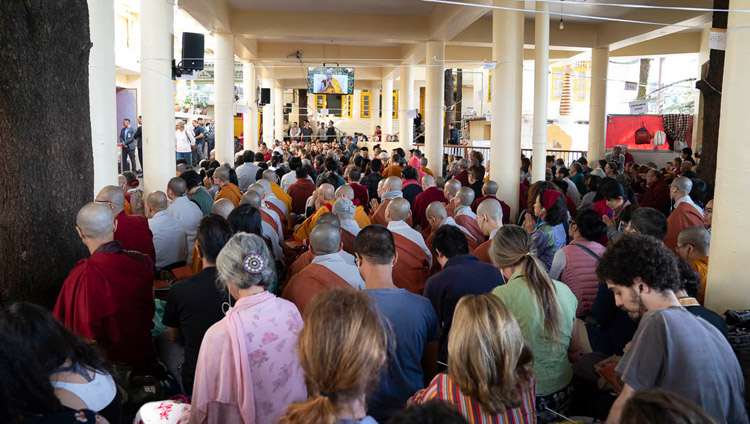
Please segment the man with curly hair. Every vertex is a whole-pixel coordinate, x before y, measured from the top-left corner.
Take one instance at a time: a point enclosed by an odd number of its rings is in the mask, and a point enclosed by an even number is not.
[[[626,385],[612,407],[607,423],[619,423],[624,405],[637,391],[659,388],[676,393],[701,406],[718,423],[749,423],[743,400],[744,382],[739,364],[726,338],[713,326],[706,321],[696,317],[680,305],[675,293],[680,287],[680,275],[677,263],[679,259],[655,238],[639,234],[624,234],[616,242],[612,243],[601,257],[597,266],[597,274],[615,295],[617,306],[627,311],[631,318],[641,320],[629,348],[616,368]]]

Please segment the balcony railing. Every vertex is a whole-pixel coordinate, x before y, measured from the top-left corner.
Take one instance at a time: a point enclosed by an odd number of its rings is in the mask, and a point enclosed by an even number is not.
[[[468,158],[470,153],[473,151],[481,152],[485,159],[488,160],[490,156],[490,147],[483,147],[467,145],[443,145],[443,154]],[[573,162],[582,157],[586,157],[587,151],[552,149],[546,149],[546,155],[554,155],[556,159],[562,158],[567,167]],[[521,149],[521,153],[526,157],[531,158],[532,154],[532,149]],[[414,144],[414,146],[424,152],[424,144]]]

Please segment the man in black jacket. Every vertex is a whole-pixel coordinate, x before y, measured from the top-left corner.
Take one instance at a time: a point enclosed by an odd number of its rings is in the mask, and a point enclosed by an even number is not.
[[[135,149],[136,145],[134,137],[134,132],[130,126],[130,120],[126,118],[123,121],[123,127],[120,133],[119,140],[122,146],[121,151],[121,164],[122,172],[136,169],[135,162]],[[129,157],[130,161],[130,166],[128,166],[127,158]]]
[[[141,168],[135,172],[141,174],[144,167],[143,158],[142,132],[142,118],[140,115],[137,119],[138,127],[135,133],[133,138],[136,140],[137,144],[138,156],[138,160]]]

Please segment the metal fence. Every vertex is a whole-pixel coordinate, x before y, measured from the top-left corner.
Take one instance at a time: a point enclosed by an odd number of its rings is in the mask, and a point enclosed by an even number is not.
[[[490,156],[490,147],[477,147],[469,145],[443,145],[443,153],[449,155],[464,157],[468,158],[470,153],[473,151],[481,152],[485,159],[488,160]],[[586,151],[565,150],[555,149],[546,149],[546,155],[554,155],[556,160],[562,158],[567,167],[573,162],[586,155]],[[521,152],[524,156],[531,158],[532,154],[532,149],[522,149]],[[415,144],[414,146],[424,152],[424,144]]]

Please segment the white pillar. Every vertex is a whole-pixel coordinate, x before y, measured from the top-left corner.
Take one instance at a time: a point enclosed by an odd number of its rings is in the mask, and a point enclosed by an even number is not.
[[[273,96],[271,96],[271,103],[264,105],[262,110],[263,116],[263,140],[269,148],[272,146],[274,135],[274,116]],[[272,77],[268,77],[263,79],[263,88],[269,88],[273,95],[274,81]]]
[[[750,94],[750,82],[747,78],[747,70],[750,66],[750,57],[747,53],[747,47],[750,43],[750,32],[740,28],[750,26],[750,14],[730,11],[728,20],[727,43],[723,82],[716,175],[709,268],[707,279],[706,307],[715,311],[724,311],[728,309],[746,309],[750,299],[750,282],[747,278],[746,263],[750,250],[747,240],[750,235],[750,223],[744,215],[750,204],[750,185],[745,183],[750,177],[750,169],[747,165],[747,159],[750,155],[750,146],[747,142],[747,136],[750,132],[750,122],[747,118],[747,99]],[[730,9],[746,9],[742,1],[730,0]]]
[[[424,153],[428,161],[427,167],[434,172],[435,176],[443,176],[443,148],[444,112],[443,108],[445,41],[427,41],[426,46],[426,79],[424,119],[425,125],[425,142]]]
[[[407,118],[407,112],[414,109],[414,74],[412,65],[408,65],[401,68],[399,99],[399,133],[400,147],[407,151],[411,148],[413,141],[413,118]]]
[[[490,178],[499,184],[498,197],[507,203],[511,209],[511,223],[519,214],[519,181],[522,108],[522,89],[524,17],[523,12],[494,9],[493,14],[493,61],[497,62],[493,75],[491,114],[491,123]],[[508,0],[495,0],[494,5],[499,6],[523,9],[523,2]]]
[[[143,0],[141,4],[140,16],[141,42],[141,82],[143,126],[142,130],[144,153],[144,193],[156,190],[166,190],[167,182],[176,175],[174,98],[175,86],[171,77],[173,52],[174,1],[170,0]]]
[[[380,94],[380,90],[376,88],[370,89],[371,95],[371,116],[370,120],[371,124],[371,134],[373,137],[376,133],[376,128],[380,122],[379,114],[380,116],[380,107],[379,102]],[[384,130],[382,134],[385,134]]]
[[[549,23],[548,2],[536,2],[536,10],[542,13],[535,14],[535,70],[533,132],[532,182],[545,180],[547,132],[548,90],[549,78],[548,74],[549,64]]]
[[[393,80],[390,76],[382,79],[382,109],[381,126],[383,137],[385,138],[387,134],[393,134]]]
[[[299,90],[295,89],[293,90],[294,94],[295,101],[292,102],[291,112],[289,118],[290,127],[295,122],[297,122],[299,127],[304,127],[304,125],[298,121],[300,120],[299,114],[300,110],[299,105]]]
[[[243,65],[243,91],[245,101],[249,108],[249,112],[243,114],[243,127],[244,139],[243,148],[246,150],[252,150],[257,148],[258,120],[257,95],[257,81],[255,65],[246,61]]]
[[[596,161],[604,158],[606,109],[606,99],[607,79],[609,56],[609,47],[592,49],[592,72],[590,98],[589,129],[588,151],[587,158],[590,164],[595,167]]]
[[[280,87],[275,87],[273,91],[274,120],[274,139],[276,140],[283,141],[284,134],[283,133],[284,124],[283,123],[283,89]],[[273,149],[272,145],[268,145],[269,149]]]
[[[228,163],[234,167],[234,113],[233,109],[234,95],[234,66],[233,35],[224,33],[215,33],[214,37],[216,49],[214,75],[215,85],[215,119],[216,123],[215,136],[215,143],[216,159],[221,163]]]
[[[115,42],[114,27],[114,4],[110,1],[88,0],[90,19],[90,36],[92,44],[89,59],[89,82],[90,114],[94,171],[94,191],[95,195],[103,187],[109,185],[117,185],[118,180],[117,169],[117,150],[116,141],[118,137],[117,127],[116,102]],[[135,129],[137,124],[134,120],[132,124]]]

